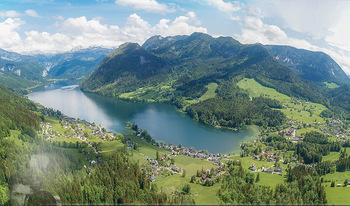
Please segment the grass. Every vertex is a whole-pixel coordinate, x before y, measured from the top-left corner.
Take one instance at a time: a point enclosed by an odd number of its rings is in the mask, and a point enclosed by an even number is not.
[[[327,82],[322,82],[326,85],[324,86],[330,89],[334,89],[340,87],[340,86],[332,82],[331,83]]]
[[[325,189],[326,191],[328,204],[347,205],[349,205],[350,201],[350,187],[330,187],[330,182],[327,187]]]
[[[192,100],[185,100],[185,101],[188,105],[193,104],[195,104],[199,102],[200,101],[204,101],[208,99],[213,98],[216,96],[216,93],[215,93],[218,86],[218,84],[216,83],[209,83],[209,84],[205,86],[208,90],[200,97],[199,96],[198,100],[190,99]]]
[[[120,148],[124,147],[124,144],[119,140],[115,140],[111,141],[107,141],[102,143],[102,149],[101,154],[105,157],[111,156],[115,150],[116,151],[119,147]]]
[[[328,174],[323,177],[325,182],[323,184],[325,187],[327,196],[328,204],[349,204],[350,202],[350,195],[349,197],[350,191],[350,187],[343,187],[344,181],[346,179],[350,179],[350,171],[346,171],[348,172],[336,172],[332,174]],[[335,185],[339,184],[343,185],[340,187],[330,187],[331,183],[331,181],[335,181]]]
[[[250,97],[258,97],[262,94],[266,95],[266,97],[273,99],[275,99],[282,102],[289,102],[291,98],[289,96],[282,94],[271,88],[265,87],[260,84],[253,79],[243,78],[245,79],[243,79],[237,83],[237,87],[238,86],[243,89],[248,91]]]
[[[146,141],[141,139],[138,137],[134,135],[123,135],[127,138],[130,138],[132,142],[134,142],[138,144],[139,145],[138,150],[141,153],[148,157],[152,157],[155,158],[156,156],[156,152],[158,149],[159,153],[160,154],[165,154],[167,155],[172,154],[168,151],[163,149],[156,146],[151,145],[151,144]]]
[[[204,170],[218,167],[212,164],[214,163],[208,161],[194,158],[182,155],[176,156],[171,156],[175,161],[175,165],[186,170],[186,177],[183,177],[179,174],[172,175],[166,176],[161,175],[156,177],[156,181],[158,188],[169,194],[170,194],[176,191],[181,192],[183,185],[190,182],[191,176],[195,175],[198,170]],[[151,157],[155,158],[158,149],[160,155],[164,154],[168,155],[172,154],[170,152],[161,148],[152,145],[144,140],[142,140],[135,136],[129,133],[124,137],[130,138],[132,142],[136,142],[139,146],[137,151],[133,151],[133,154],[131,158],[135,161],[139,161],[140,165],[147,163],[147,157]],[[205,187],[198,184],[194,184],[190,184],[191,188],[191,197],[195,200],[197,204],[218,204],[216,199],[216,195],[217,191],[220,187],[220,184],[216,183],[213,187]],[[111,145],[111,143],[104,146],[103,148],[111,150],[116,147],[119,147],[116,145]]]
[[[144,100],[148,102],[153,102],[157,101],[161,102],[164,101],[168,101],[169,99],[166,94],[169,96],[169,92],[171,92],[171,86],[167,85],[157,85],[159,86],[155,86],[145,87],[139,88],[134,91],[125,93],[119,95],[119,98],[126,99],[140,99]],[[165,96],[162,95],[165,94]]]
[[[175,165],[186,170],[186,173],[189,177],[195,175],[197,170],[200,170],[205,169],[203,170],[214,168],[214,169],[219,167],[215,165],[213,165],[213,162],[211,162],[204,160],[199,159],[190,157],[183,155],[177,155],[179,156],[172,157],[175,161]]]
[[[250,164],[254,164],[258,166],[256,167],[259,169],[262,167],[266,168],[270,167],[274,165],[274,162],[268,162],[265,160],[261,161],[257,160],[253,160],[252,157],[241,157],[237,155],[236,156],[232,156],[227,159],[232,160],[239,160],[241,163],[243,168],[247,170],[249,169]],[[272,169],[274,168],[273,166]]]
[[[205,187],[195,183],[190,183],[190,176],[184,178],[179,175],[171,175],[167,177],[161,176],[157,177],[156,182],[158,185],[158,189],[160,189],[165,192],[169,194],[173,193],[176,191],[181,192],[183,185],[188,184],[190,185],[191,189],[191,198],[195,199],[196,204],[208,204],[206,205],[218,204],[216,196],[217,190],[220,188],[221,184],[217,183],[213,184],[215,185],[211,187]]]
[[[260,180],[260,181],[256,184],[266,186],[270,186],[274,190],[276,185],[284,182],[285,178],[282,176],[276,174],[272,174],[264,172],[259,172]],[[257,173],[256,174],[257,176]]]
[[[331,153],[325,156],[323,156],[322,161],[335,161],[339,159],[340,153],[338,152],[329,152]]]
[[[208,99],[213,98],[217,95],[216,94],[215,92],[218,86],[218,84],[216,83],[210,83],[207,85],[205,86],[209,89],[198,99],[201,101],[207,100]]]
[[[286,108],[278,109],[283,112],[287,116],[292,118],[293,120],[302,121],[305,123],[320,122],[324,124],[325,120],[319,116],[322,111],[326,109],[326,107],[320,104],[315,103],[296,100],[284,94],[278,92],[274,89],[263,86],[257,82],[253,79],[244,78],[236,84],[238,86],[248,92],[250,97],[257,97],[262,96],[280,101]]]

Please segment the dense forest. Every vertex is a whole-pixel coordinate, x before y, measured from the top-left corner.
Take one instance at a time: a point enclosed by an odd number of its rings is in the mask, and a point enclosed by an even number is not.
[[[194,120],[199,121],[205,124],[217,125],[234,128],[239,128],[243,125],[249,125],[254,124],[260,126],[264,126],[275,127],[282,124],[286,121],[286,116],[280,111],[271,109],[270,107],[278,107],[281,105],[276,101],[262,97],[254,98],[252,100],[240,98],[222,99],[217,98],[209,99],[199,103],[191,105],[187,108],[187,112]]]
[[[230,174],[222,179],[222,185],[218,192],[218,196],[221,203],[226,204],[323,204],[327,203],[325,189],[320,183],[320,178],[318,174],[313,172],[313,169],[309,170],[306,166],[298,166],[287,170],[288,176],[287,182],[282,184],[278,184],[274,189],[267,186],[261,186],[254,184],[259,180],[254,173],[248,172],[243,169],[239,161],[232,161],[227,164]]]
[[[18,95],[13,93],[7,89],[3,86],[0,86],[0,139],[10,135],[10,130],[19,130],[28,133],[33,133],[33,129],[37,129],[39,122],[39,116],[34,112],[37,109],[34,103]]]

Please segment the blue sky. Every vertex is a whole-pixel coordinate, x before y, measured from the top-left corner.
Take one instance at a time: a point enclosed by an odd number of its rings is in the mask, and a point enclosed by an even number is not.
[[[91,46],[117,47],[124,42],[136,42],[141,44],[148,38],[154,35],[170,36],[175,35],[188,35],[194,32],[203,32],[215,36],[230,36],[244,43],[255,43],[285,45],[289,45],[299,48],[324,52],[331,56],[343,69],[346,73],[350,74],[350,26],[350,1],[324,0],[278,0],[257,0],[243,1],[221,0],[0,0],[0,48],[21,53],[40,52],[59,52],[68,51],[74,48],[85,48]]]

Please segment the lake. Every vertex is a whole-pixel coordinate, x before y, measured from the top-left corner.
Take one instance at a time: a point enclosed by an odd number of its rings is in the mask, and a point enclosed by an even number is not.
[[[155,140],[159,142],[172,143],[175,145],[181,144],[186,147],[193,146],[198,150],[203,149],[207,150],[212,153],[236,153],[240,151],[239,146],[241,141],[250,141],[258,137],[259,127],[253,126],[243,127],[240,131],[236,131],[225,129],[217,129],[194,121],[186,114],[179,112],[175,106],[162,103],[141,103],[118,100],[112,97],[107,97],[94,94],[90,94],[84,93],[80,90],[78,85],[71,85],[60,82],[43,87],[35,88],[32,93],[27,95],[28,98],[45,106],[58,110],[69,116],[78,118],[101,125],[109,131],[123,133],[127,122],[134,122],[139,125],[142,129],[146,129]]]

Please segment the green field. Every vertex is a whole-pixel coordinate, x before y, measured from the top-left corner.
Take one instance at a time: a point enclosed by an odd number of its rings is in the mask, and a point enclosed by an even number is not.
[[[322,111],[326,109],[326,107],[320,104],[315,103],[296,100],[286,95],[282,94],[278,92],[274,89],[263,86],[257,82],[253,79],[244,78],[236,84],[238,86],[248,92],[250,97],[257,97],[262,96],[277,100],[281,102],[286,108],[280,109],[286,116],[291,117],[293,120],[302,121],[305,123],[320,122],[324,124],[325,120],[319,116]]]
[[[139,88],[134,91],[125,93],[119,95],[119,98],[124,99],[135,99],[144,100],[148,102],[153,102],[158,101],[160,102],[165,101],[169,101],[169,95],[172,91],[172,87],[166,84],[162,84],[157,86],[152,86]]]
[[[221,185],[220,183],[215,183],[214,186],[210,187],[205,187],[195,183],[190,183],[190,176],[186,176],[185,178],[181,177],[181,175],[171,175],[167,177],[161,176],[157,177],[155,182],[158,184],[158,189],[163,191],[169,194],[173,193],[176,191],[181,192],[181,190],[184,184],[189,184],[191,188],[191,196],[195,201],[196,204],[205,204],[207,205],[218,204],[216,194]],[[197,180],[199,179],[197,176]]]
[[[256,184],[260,185],[269,186],[273,189],[275,189],[275,186],[278,184],[282,184],[285,180],[285,178],[284,177],[277,174],[272,174],[264,172],[259,172],[260,180],[261,181]],[[256,174],[257,176],[257,173]]]
[[[209,83],[206,87],[208,90],[198,99],[201,101],[207,100],[208,99],[213,98],[217,95],[216,94],[215,92],[218,86],[218,84],[216,83]]]
[[[241,157],[238,155],[234,156],[233,156],[226,158],[229,160],[238,160],[240,161],[243,168],[247,170],[249,169],[250,164],[255,164],[259,170],[262,167],[266,168],[270,167],[274,165],[274,162],[267,162],[266,160],[262,161],[257,160],[253,160],[252,157]],[[273,166],[272,169],[274,168]]]
[[[101,154],[106,157],[107,157],[113,154],[113,152],[117,150],[119,148],[125,147],[124,146],[124,144],[119,140],[112,140],[114,141],[109,141],[103,142],[102,147],[102,149]]]
[[[350,202],[350,187],[343,187],[345,179],[350,179],[350,171],[346,171],[348,172],[336,172],[332,174],[328,174],[323,177],[324,181],[323,185],[325,186],[327,195],[328,204],[344,204],[348,205]],[[335,181],[335,185],[339,184],[343,185],[340,187],[330,187],[331,185],[331,181]]]
[[[136,151],[134,150],[131,158],[135,161],[139,161],[141,165],[146,165],[148,157],[156,158],[156,153],[158,150],[160,155],[164,154],[169,155],[175,160],[174,165],[178,167],[183,168],[186,172],[186,176],[182,177],[180,174],[176,174],[168,176],[161,175],[156,177],[156,181],[159,190],[161,189],[169,194],[176,191],[181,192],[182,187],[185,183],[189,183],[191,176],[195,175],[198,169],[199,171],[213,168],[217,168],[219,167],[212,164],[214,163],[208,161],[181,155],[176,156],[172,156],[170,152],[161,148],[152,145],[144,140],[142,140],[133,134],[130,130],[125,137],[130,139],[132,142],[136,142],[139,146]],[[196,202],[196,204],[217,204],[216,193],[220,186],[218,183],[211,187],[204,187],[199,184],[191,183],[191,196]],[[118,144],[108,143],[102,143],[107,145],[103,146],[106,150],[113,150],[113,148],[119,147]]]
[[[340,153],[338,152],[329,152],[331,153],[325,156],[323,156],[322,161],[335,161],[339,159]]]
[[[208,90],[200,97],[196,100],[192,99],[193,100],[186,100],[186,103],[189,104],[195,104],[199,102],[200,101],[204,101],[208,99],[213,98],[216,96],[216,90],[218,86],[218,84],[216,83],[209,83],[209,84],[205,86]]]
[[[340,87],[340,86],[332,82],[331,83],[327,82],[323,82],[327,88],[332,89],[334,89]]]

